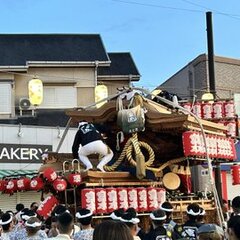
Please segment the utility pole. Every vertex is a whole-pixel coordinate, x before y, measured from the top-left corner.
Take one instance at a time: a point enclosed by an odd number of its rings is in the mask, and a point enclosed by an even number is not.
[[[207,29],[207,33],[208,53],[208,67],[209,79],[209,83],[210,93],[212,93],[215,101],[216,99],[216,93],[215,78],[214,59],[214,52],[213,37],[212,18],[212,12],[207,12],[206,15]],[[221,176],[221,169],[220,164],[218,160],[216,160],[215,163],[215,183],[219,198],[221,205],[223,205],[222,197]]]

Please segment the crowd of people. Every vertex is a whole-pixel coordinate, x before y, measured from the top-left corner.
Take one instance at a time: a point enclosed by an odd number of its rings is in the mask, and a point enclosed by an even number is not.
[[[183,224],[178,224],[172,219],[172,215],[174,208],[170,202],[165,202],[160,205],[159,208],[150,213],[149,216],[151,225],[148,230],[141,228],[140,219],[134,209],[130,208],[125,211],[121,208],[112,212],[108,218],[104,218],[98,222],[92,222],[93,214],[89,209],[79,208],[74,217],[64,205],[57,205],[49,218],[43,221],[36,213],[38,205],[35,201],[29,208],[25,208],[23,204],[16,204],[16,212],[9,211],[0,213],[0,240],[40,240],[44,239],[87,240],[161,240],[182,239],[219,240],[223,239],[236,240],[240,239],[240,196],[236,196],[232,201],[232,213],[228,216],[227,225],[224,229],[216,224],[204,222],[205,210],[195,203],[189,204],[186,211],[187,221]]]

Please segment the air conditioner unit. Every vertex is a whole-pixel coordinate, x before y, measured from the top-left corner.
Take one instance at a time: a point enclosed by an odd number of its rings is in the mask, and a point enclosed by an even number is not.
[[[31,105],[30,100],[26,97],[22,98],[19,99],[19,104],[20,116],[24,115],[23,114],[23,111],[31,111],[31,115],[34,116],[35,114],[35,108]],[[27,114],[28,116],[28,113]]]
[[[27,98],[20,98],[19,103],[19,109],[22,110],[29,110],[31,106],[30,100]]]

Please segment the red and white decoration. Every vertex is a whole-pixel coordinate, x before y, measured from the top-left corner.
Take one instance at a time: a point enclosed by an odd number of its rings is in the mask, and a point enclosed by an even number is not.
[[[226,101],[223,103],[224,113],[225,118],[234,118],[235,116],[235,110],[234,101],[232,100],[228,100],[230,101]]]
[[[202,118],[205,119],[211,119],[212,117],[212,104],[209,102],[206,102],[202,103]]]
[[[117,187],[117,192],[118,204],[118,208],[124,208],[122,209],[127,210],[129,206],[128,203],[128,192],[126,188],[119,187],[118,189]]]
[[[82,182],[82,178],[80,173],[72,173],[68,175],[68,181],[71,185],[75,186],[79,186],[81,183]]]
[[[153,187],[148,187],[147,190],[148,206],[148,211],[152,211],[158,208],[159,206],[158,202],[158,198],[157,189]]]
[[[117,192],[116,188],[106,188],[107,196],[107,206],[108,212],[112,212],[117,209],[118,209],[118,205]]]
[[[57,179],[57,174],[53,168],[48,168],[44,170],[43,173],[44,178],[45,178],[50,182],[52,182]]]
[[[129,208],[134,208],[137,212],[138,210],[138,196],[137,189],[135,188],[129,188],[127,189],[128,193],[128,202]]]
[[[95,189],[87,188],[81,190],[81,198],[82,208],[84,208],[88,209],[92,212],[95,213],[96,211],[95,193]]]
[[[107,213],[107,196],[106,189],[102,188],[95,188],[96,204],[96,213],[102,214],[100,213]]]
[[[146,188],[142,187],[137,187],[139,188],[135,188],[137,189],[138,199],[138,208],[139,212],[144,212],[148,210],[147,192]]]
[[[10,194],[12,194],[17,191],[17,181],[16,179],[12,179],[5,182],[6,185],[5,188],[5,193]]]
[[[230,138],[217,136],[213,135],[206,135],[206,139],[209,156],[209,157],[213,158],[217,158],[233,160],[236,159],[236,150],[234,144],[234,140]],[[198,132],[197,132],[188,131],[183,133],[183,147],[185,156],[192,156],[205,157],[206,155],[205,147],[202,134]]]
[[[22,178],[21,177],[18,181],[17,179],[17,187],[18,191],[22,191],[26,190],[25,191],[30,189],[30,184],[31,180],[29,178],[25,178],[26,177]]]
[[[240,183],[240,165],[232,165],[231,168],[232,180],[232,184],[235,185],[239,185]]]
[[[45,219],[46,219],[51,216],[51,214],[54,209],[58,203],[58,200],[53,196],[48,196],[40,205],[37,210],[37,213]]]
[[[213,118],[216,119],[222,119],[224,116],[223,102],[221,101],[216,101],[218,102],[214,102],[213,105]]]
[[[156,188],[157,192],[157,194],[158,206],[159,206],[164,202],[166,201],[166,190],[163,188]]]
[[[63,191],[67,188],[67,184],[66,180],[60,177],[58,177],[55,181],[54,179],[53,185],[54,189],[59,192]]]
[[[193,106],[192,112],[199,118],[202,118],[202,110],[201,103],[200,102],[196,102]]]
[[[90,188],[86,188],[81,190],[81,195],[82,207],[90,210],[95,213],[99,214],[106,213],[110,213],[119,208],[123,208],[126,209],[132,207],[138,212],[147,212],[152,211],[158,208],[166,199],[166,190],[162,188],[154,187],[150,187],[146,188],[144,187],[130,188],[118,187],[120,188],[109,187],[107,188],[96,188],[94,189]]]
[[[34,177],[30,182],[30,190],[33,190],[38,191],[42,189],[44,185],[42,178],[38,177]]]
[[[183,103],[182,107],[184,108],[189,112],[191,112],[192,106],[192,104],[188,102],[187,103]]]
[[[227,135],[231,137],[236,137],[237,131],[237,125],[235,120],[233,119],[234,120],[226,121],[225,120],[224,124],[227,128]]]
[[[0,180],[0,191],[4,192],[3,191],[5,190],[5,185],[6,187],[5,182],[5,180]]]

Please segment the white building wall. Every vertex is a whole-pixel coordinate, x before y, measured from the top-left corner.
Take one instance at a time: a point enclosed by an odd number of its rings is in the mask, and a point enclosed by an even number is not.
[[[235,197],[238,196],[240,196],[240,185],[232,185],[232,175],[229,173],[227,173],[227,185],[228,199],[231,200]]]
[[[64,130],[64,128],[60,128],[60,133],[58,128],[54,127],[32,126],[24,126],[19,127],[18,125],[10,125],[0,124],[0,144],[19,144],[23,145],[25,144],[48,145],[52,145],[52,151],[56,151],[58,145]],[[0,170],[18,170],[22,169],[27,170],[38,170],[42,162],[36,163],[24,163],[24,161],[21,163],[2,163],[0,158]],[[72,144],[77,130],[76,128],[70,128],[60,149],[59,152],[66,153],[71,153]]]

